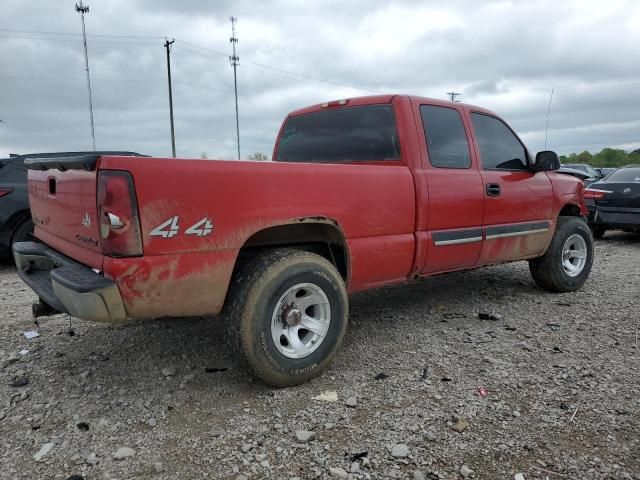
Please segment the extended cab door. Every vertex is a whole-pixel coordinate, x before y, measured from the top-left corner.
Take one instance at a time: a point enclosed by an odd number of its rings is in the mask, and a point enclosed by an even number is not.
[[[420,202],[427,202],[428,215],[427,250],[426,261],[422,269],[423,274],[464,268],[476,265],[480,255],[482,242],[483,198],[483,186],[470,140],[470,128],[465,122],[462,108],[451,104],[434,102],[433,104],[421,103],[413,106],[416,123],[423,128],[418,128],[419,143],[424,150],[422,164],[428,187],[428,198],[418,198]]]
[[[544,172],[532,173],[528,166],[530,161],[527,150],[519,139],[502,120],[483,112],[470,112],[471,123],[473,127],[476,146],[480,161],[480,171],[484,185],[484,220],[485,238],[479,263],[487,264],[535,256],[541,253],[546,247],[554,226],[553,213],[553,198],[551,182]]]

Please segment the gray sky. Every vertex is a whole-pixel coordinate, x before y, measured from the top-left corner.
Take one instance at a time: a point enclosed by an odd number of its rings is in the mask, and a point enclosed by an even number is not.
[[[609,147],[640,148],[640,4],[637,0],[421,1],[263,1],[89,0],[90,12],[86,18],[93,95],[97,148],[131,150],[154,155],[171,155],[164,36],[176,39],[172,57],[177,156],[198,156],[205,151],[210,158],[235,158],[235,126],[232,70],[228,62],[231,13],[237,17],[239,67],[238,72],[242,157],[260,150],[270,155],[280,122],[289,110],[324,101],[376,93],[406,93],[445,98],[448,91],[461,92],[463,101],[492,109],[504,117],[519,133],[533,152],[543,149],[547,106],[551,88],[555,88],[551,110],[548,146],[561,154]],[[80,19],[73,0],[3,0],[0,27],[0,158],[12,153],[87,149],[91,148]]]

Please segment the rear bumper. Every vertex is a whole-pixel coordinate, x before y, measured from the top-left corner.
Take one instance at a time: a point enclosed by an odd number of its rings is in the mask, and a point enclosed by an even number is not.
[[[84,265],[78,263],[43,244],[32,242],[21,242],[13,244],[13,253],[18,272],[23,281],[37,293],[41,300],[59,312],[69,314],[80,319],[104,322],[123,322],[127,316],[120,293],[115,283]]]
[[[588,222],[593,225],[612,228],[627,228],[640,227],[640,209],[636,208],[626,208],[598,207],[593,204],[588,204],[589,213],[588,218]]]

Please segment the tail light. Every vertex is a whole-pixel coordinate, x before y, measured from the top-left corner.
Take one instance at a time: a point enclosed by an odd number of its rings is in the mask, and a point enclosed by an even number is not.
[[[601,199],[606,195],[613,192],[604,190],[586,188],[584,192],[584,198],[587,199],[591,199],[596,200]]]
[[[11,193],[12,193],[13,190],[9,188],[0,188],[0,197],[3,197]]]
[[[142,256],[142,239],[134,184],[130,173],[123,171],[98,171],[98,185],[97,189],[98,215],[100,226],[100,242],[103,254],[115,257]]]

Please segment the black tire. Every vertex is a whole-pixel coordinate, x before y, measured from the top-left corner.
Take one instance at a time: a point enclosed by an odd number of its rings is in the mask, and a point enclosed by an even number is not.
[[[553,238],[547,252],[541,257],[529,261],[530,272],[535,282],[541,287],[552,292],[571,292],[580,289],[586,281],[590,273],[593,261],[593,239],[591,231],[582,217],[568,217],[560,216],[558,220]],[[563,247],[565,243],[573,234],[578,234],[584,240],[586,247],[586,261],[580,273],[575,276],[570,276],[563,267]]]
[[[605,227],[599,226],[592,226],[594,225],[590,226],[593,238],[598,240],[602,239],[606,231]]]
[[[11,244],[18,242],[32,241],[33,239],[32,233],[33,233],[34,226],[33,222],[31,218],[27,218],[17,225],[13,232],[11,240]]]
[[[348,299],[344,282],[334,266],[324,258],[314,253],[292,249],[278,249],[262,253],[240,266],[232,281],[223,314],[224,318],[227,342],[235,356],[265,383],[276,386],[289,386],[301,384],[319,375],[331,362],[341,344],[347,327],[348,309]],[[278,350],[271,333],[273,314],[284,293],[300,283],[309,283],[321,289],[327,297],[330,309],[329,327],[325,337],[316,349],[305,358],[290,358]]]

